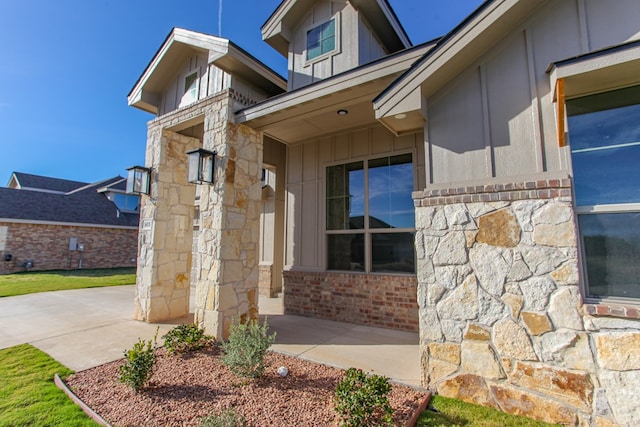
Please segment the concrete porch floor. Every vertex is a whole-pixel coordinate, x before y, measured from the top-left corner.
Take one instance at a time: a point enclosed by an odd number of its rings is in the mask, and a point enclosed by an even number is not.
[[[272,348],[273,350],[312,361],[346,369],[352,367],[360,368],[364,371],[386,376],[399,383],[420,387],[419,338],[417,333],[406,332],[292,315],[283,315],[282,298],[260,298],[259,303],[260,317],[266,317],[271,330],[276,332],[276,341]]]
[[[121,358],[125,349],[131,348],[138,338],[151,339],[158,328],[159,337],[178,324],[193,321],[190,317],[164,324],[150,324],[132,320],[134,289],[134,285],[126,286],[60,291],[0,298],[0,349],[24,343],[29,343],[50,355],[64,365],[76,371],[83,370]],[[277,334],[273,350],[321,363],[343,368],[354,367],[388,377],[397,382],[415,386],[420,386],[418,334],[282,314],[282,299],[261,298],[259,304],[260,315],[267,317],[270,328]]]

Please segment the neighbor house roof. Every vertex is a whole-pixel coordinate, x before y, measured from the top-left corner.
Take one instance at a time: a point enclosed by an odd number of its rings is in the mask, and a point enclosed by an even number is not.
[[[65,193],[74,189],[87,185],[87,183],[67,180],[30,174],[19,172],[14,172],[11,177],[7,186],[11,188],[24,189],[40,191],[44,191],[61,193]]]
[[[100,226],[119,227],[137,227],[139,219],[138,213],[129,213],[120,211],[114,203],[97,190],[107,188],[113,185],[120,187],[125,180],[120,176],[91,184],[62,180],[34,175],[18,174],[31,177],[31,183],[45,186],[57,183],[59,188],[61,183],[76,183],[74,187],[64,193],[60,192],[43,191],[36,186],[34,190],[22,188],[0,188],[0,221],[6,221],[46,223],[87,224]]]

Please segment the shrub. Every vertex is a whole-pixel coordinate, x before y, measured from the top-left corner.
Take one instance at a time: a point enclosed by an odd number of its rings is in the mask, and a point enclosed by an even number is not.
[[[350,427],[373,426],[391,426],[393,411],[388,400],[388,395],[392,389],[386,377],[374,375],[367,376],[361,369],[350,368],[336,388],[335,397],[335,409],[341,417],[340,425]]]
[[[125,363],[119,367],[119,381],[129,386],[136,392],[145,386],[151,378],[156,360],[156,356],[155,352],[156,346],[156,341],[158,330],[156,330],[156,334],[152,340],[145,340],[139,339],[132,349],[124,351]]]
[[[204,330],[193,324],[183,324],[172,329],[162,337],[164,340],[164,347],[170,355],[176,353],[183,353],[196,350],[207,346],[213,341],[213,337],[204,334]]]
[[[221,344],[223,349],[222,361],[231,371],[237,375],[250,378],[255,378],[259,377],[263,374],[265,366],[264,359],[267,349],[274,343],[276,334],[269,335],[266,318],[264,324],[260,325],[257,321],[251,321],[245,324],[239,323],[231,325],[229,339]]]
[[[246,427],[247,425],[245,418],[240,415],[235,414],[233,408],[229,408],[220,414],[207,417],[202,420],[199,426],[202,427]]]

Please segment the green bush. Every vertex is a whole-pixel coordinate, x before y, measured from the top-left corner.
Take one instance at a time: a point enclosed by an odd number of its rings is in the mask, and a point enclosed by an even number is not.
[[[247,425],[245,418],[240,415],[235,414],[234,410],[231,407],[220,414],[207,417],[202,420],[199,426],[202,427],[246,427]]]
[[[131,387],[136,393],[147,384],[153,373],[153,369],[156,362],[156,356],[155,352],[156,346],[157,330],[153,340],[145,340],[139,339],[132,349],[124,351],[125,363],[119,367],[119,381]]]
[[[210,344],[213,340],[212,336],[205,335],[205,331],[194,324],[183,324],[172,329],[162,337],[164,340],[164,347],[170,355],[176,353],[183,353],[200,349]]]
[[[264,359],[266,352],[275,340],[276,333],[269,335],[266,318],[264,324],[260,325],[257,321],[251,321],[245,324],[237,323],[231,325],[229,339],[221,344],[223,349],[222,361],[231,371],[237,375],[250,378],[255,378],[259,377],[263,374],[265,366]]]
[[[348,427],[379,426],[391,426],[393,411],[388,400],[388,395],[391,390],[391,386],[386,377],[374,375],[367,376],[361,369],[350,368],[336,388],[335,397],[335,409],[341,417],[340,425]]]

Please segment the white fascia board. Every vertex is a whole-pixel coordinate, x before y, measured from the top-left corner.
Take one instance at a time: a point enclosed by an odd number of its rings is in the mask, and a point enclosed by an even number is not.
[[[35,225],[49,225],[56,226],[79,227],[91,228],[112,229],[136,230],[140,227],[136,226],[121,226],[111,225],[97,224],[77,223],[61,222],[51,221],[29,220],[18,219],[10,218],[0,218],[0,223],[24,224]]]
[[[180,42],[204,50],[215,50],[226,51],[227,47],[229,43],[228,39],[192,31],[180,28],[176,28],[174,31],[174,35],[173,42]]]
[[[404,98],[412,94],[414,90],[426,81],[438,70],[459,54],[471,41],[475,40],[511,9],[524,0],[500,0],[491,3],[476,16],[467,23],[441,45],[436,47],[435,51],[429,54],[425,60],[417,63],[412,69],[393,84],[392,89],[374,102],[377,117],[387,117]]]
[[[265,101],[241,111],[236,116],[236,123],[243,123],[279,111],[285,110],[316,99],[360,85],[391,75],[404,72],[433,45],[426,45],[420,48],[416,48],[407,53],[397,54],[390,58],[347,72],[340,76],[330,78],[313,84],[307,87],[296,90],[290,93],[281,95]]]
[[[400,22],[396,18],[395,14],[390,10],[386,1],[382,0],[377,0],[377,3],[398,36],[406,48],[411,47],[412,44],[407,35]]]
[[[261,29],[263,40],[273,37],[278,34],[281,33],[283,28],[282,23],[284,19],[289,12],[293,7],[297,0],[284,0],[278,7],[277,9],[262,26]]]
[[[283,90],[287,90],[287,82],[283,77],[276,73],[254,57],[236,46],[232,43],[228,43],[227,48],[225,53],[217,53],[213,51],[210,51],[209,58],[209,63],[219,66],[224,69],[224,65],[221,66],[217,64],[221,62],[228,56],[231,56],[232,61],[249,71],[257,74],[264,79]]]
[[[142,89],[150,77],[155,71],[172,44],[175,36],[176,29],[174,29],[163,45],[161,47],[158,52],[153,58],[132,90],[128,97],[128,105],[134,106],[134,104],[142,99]]]
[[[602,74],[600,79],[604,85],[611,84],[615,82],[624,86],[628,82],[622,77],[626,71],[626,74],[638,76],[636,81],[640,80],[637,72],[640,68],[640,45],[627,47],[623,46],[615,47],[581,57],[551,64],[548,70],[550,77],[550,82],[553,93],[553,99],[556,100],[557,95],[556,93],[557,87],[556,83],[558,79],[567,79],[567,83],[592,75]],[[566,96],[574,96],[580,94],[572,92],[570,84],[566,89]],[[598,89],[597,86],[592,89]]]
[[[157,113],[157,107],[151,104],[149,97],[145,98],[144,88],[150,78],[158,69],[167,53],[175,43],[182,43],[188,45],[204,50],[216,50],[226,52],[228,43],[228,40],[221,38],[180,28],[174,28],[164,43],[149,64],[128,97],[128,105],[140,108],[148,112]]]

